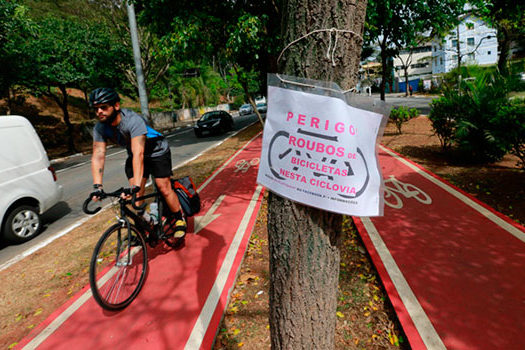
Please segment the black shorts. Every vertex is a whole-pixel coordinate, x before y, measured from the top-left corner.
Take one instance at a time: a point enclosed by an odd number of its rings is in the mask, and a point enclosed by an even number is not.
[[[172,168],[171,153],[169,149],[166,153],[160,156],[154,157],[144,157],[144,171],[143,178],[148,178],[150,174],[157,178],[161,178],[170,177],[172,174]],[[128,156],[125,165],[125,170],[127,178],[129,179],[133,177],[132,156]]]

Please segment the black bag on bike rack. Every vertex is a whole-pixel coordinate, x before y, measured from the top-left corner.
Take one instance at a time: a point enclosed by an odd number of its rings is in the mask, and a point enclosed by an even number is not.
[[[200,211],[201,205],[199,194],[197,193],[195,185],[192,180],[189,176],[187,176],[177,179],[171,179],[172,186],[174,190],[177,195],[183,211],[187,217],[192,216],[196,214]]]

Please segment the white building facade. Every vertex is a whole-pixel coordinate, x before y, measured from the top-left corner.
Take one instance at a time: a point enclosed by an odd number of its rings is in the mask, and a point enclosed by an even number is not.
[[[497,30],[489,27],[480,19],[472,15],[466,15],[462,20],[458,27],[452,30],[445,38],[432,40],[432,74],[446,73],[458,66],[458,55],[461,55],[461,64],[466,65],[470,64],[487,65],[496,64],[498,59]],[[459,41],[459,51],[458,48],[458,39]]]
[[[401,51],[398,56],[395,57],[393,63],[394,64],[395,78],[397,85],[397,91],[404,92],[406,91],[406,82],[404,65],[408,65],[408,71],[407,69],[409,83],[412,85],[414,90],[417,90],[418,82],[420,80],[429,79],[432,75],[432,44],[424,44],[410,51],[406,50]]]

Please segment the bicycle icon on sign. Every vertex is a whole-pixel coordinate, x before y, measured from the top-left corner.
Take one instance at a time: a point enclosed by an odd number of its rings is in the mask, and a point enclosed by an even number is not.
[[[401,194],[406,198],[413,198],[423,204],[429,205],[433,202],[430,196],[420,189],[412,184],[404,183],[396,179],[394,175],[390,175],[390,177],[384,181],[385,186],[385,190],[384,195],[385,204],[395,209],[401,209],[403,206],[403,202],[399,195],[395,194],[397,193]],[[386,186],[391,183],[393,187]]]
[[[334,156],[324,155],[319,158],[314,156],[317,152],[309,152],[304,150],[304,148],[295,148],[289,143],[292,136],[298,138],[306,138],[310,140],[324,143],[331,146],[335,150],[338,145],[338,137],[321,134],[303,130],[299,128],[296,136],[292,135],[288,132],[282,130],[275,133],[270,142],[268,152],[268,162],[269,168],[275,178],[282,180],[288,180],[280,174],[279,169],[285,169],[295,171],[299,170],[299,166],[292,166],[290,161],[293,157],[311,162],[315,162],[332,167],[338,167],[345,170],[347,176],[354,176],[355,182],[362,184],[354,195],[346,195],[341,193],[337,193],[338,196],[349,199],[358,197],[363,194],[368,185],[370,178],[370,174],[366,160],[362,152],[358,146],[356,152],[353,162],[360,161],[365,169],[367,174],[355,174],[349,160],[338,158]],[[312,175],[316,178],[325,178],[330,181],[334,181],[334,176],[320,171],[311,170]]]

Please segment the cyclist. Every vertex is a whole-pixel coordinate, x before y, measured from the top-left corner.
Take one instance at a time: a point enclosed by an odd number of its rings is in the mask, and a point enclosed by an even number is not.
[[[186,234],[186,224],[184,220],[178,198],[171,185],[170,177],[172,172],[171,152],[167,141],[162,134],[150,127],[144,117],[130,110],[121,108],[119,94],[112,88],[97,88],[91,92],[89,100],[90,104],[94,109],[99,121],[93,128],[92,174],[94,191],[91,195],[94,201],[98,199],[97,195],[104,191],[102,183],[107,143],[111,141],[127,149],[128,157],[125,164],[125,172],[131,188],[130,193],[136,193],[140,198],[144,193],[146,181],[150,174],[153,175],[157,186],[172,213],[166,220],[174,223],[175,229],[174,236],[179,239]]]

